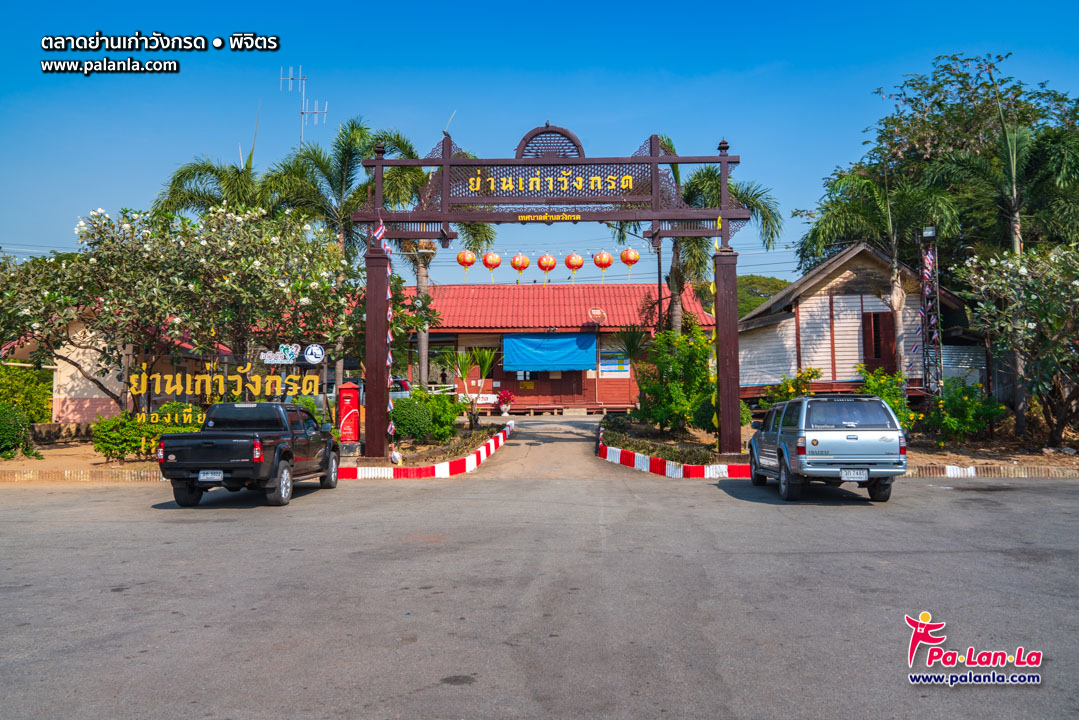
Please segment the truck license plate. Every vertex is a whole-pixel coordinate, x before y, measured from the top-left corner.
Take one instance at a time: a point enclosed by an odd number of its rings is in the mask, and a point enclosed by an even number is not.
[[[199,470],[198,481],[203,482],[221,482],[223,479],[223,470]]]
[[[841,469],[841,480],[845,482],[866,482],[868,479],[868,469]]]

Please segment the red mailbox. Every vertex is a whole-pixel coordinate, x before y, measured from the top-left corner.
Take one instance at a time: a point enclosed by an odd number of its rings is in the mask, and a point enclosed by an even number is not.
[[[346,382],[338,387],[338,395],[337,408],[339,421],[340,443],[356,443],[360,442],[359,421],[359,409],[360,403],[359,386],[351,382]]]

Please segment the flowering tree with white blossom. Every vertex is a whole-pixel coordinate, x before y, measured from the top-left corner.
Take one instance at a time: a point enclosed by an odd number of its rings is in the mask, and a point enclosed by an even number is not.
[[[999,346],[1016,354],[1023,362],[1024,374],[1021,380],[1038,400],[1050,431],[1049,446],[1061,445],[1064,429],[1079,422],[1079,317],[1076,313],[1076,299],[1079,295],[1079,247],[1073,244],[1044,249],[1028,250],[1024,255],[1007,254],[1001,257],[974,257],[955,271],[972,289],[969,295],[975,304],[972,309],[975,327],[986,331]]]

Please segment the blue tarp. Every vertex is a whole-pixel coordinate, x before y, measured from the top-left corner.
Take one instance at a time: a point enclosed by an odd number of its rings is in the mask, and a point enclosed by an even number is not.
[[[550,371],[596,369],[596,333],[524,333],[524,334],[503,334],[503,369],[509,371],[525,370],[534,371]]]

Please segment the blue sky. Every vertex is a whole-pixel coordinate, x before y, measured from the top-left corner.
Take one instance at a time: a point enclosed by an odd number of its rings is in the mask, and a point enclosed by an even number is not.
[[[279,69],[303,65],[310,97],[329,102],[329,125],[307,126],[305,140],[328,143],[338,123],[358,114],[374,127],[394,127],[411,137],[422,153],[434,145],[454,111],[451,133],[459,145],[482,157],[509,157],[526,131],[547,121],[574,130],[590,156],[630,155],[651,133],[667,133],[684,154],[711,154],[722,137],[743,160],[736,175],[771,186],[784,212],[813,205],[821,193],[821,177],[862,155],[863,130],[890,109],[872,90],[897,84],[906,73],[927,72],[934,55],[1014,51],[1004,69],[1029,83],[1046,80],[1056,89],[1079,94],[1079,11],[1074,3],[1044,2],[1028,8],[1002,3],[899,3],[844,5],[784,2],[686,5],[623,3],[341,4],[192,2],[105,8],[104,4],[12,3],[0,32],[4,76],[0,84],[5,167],[0,180],[3,223],[0,246],[17,255],[75,248],[74,224],[92,209],[146,208],[175,167],[201,154],[232,163],[249,150],[259,114],[255,162],[263,168],[283,157],[299,140],[299,94],[279,90]],[[280,36],[278,52],[234,52],[110,53],[112,57],[180,60],[177,75],[43,75],[41,59],[98,58],[102,53],[45,53],[40,46],[43,35],[93,34],[97,29],[106,34],[152,33],[225,37],[236,31]],[[503,227],[497,247],[504,260],[496,279],[513,281],[508,259],[515,253],[618,251],[603,227]],[[766,253],[751,226],[734,237],[742,272],[796,277],[793,255],[786,248],[804,232],[802,223],[788,218],[781,247]],[[434,263],[435,282],[461,282],[452,252],[442,252]],[[654,257],[641,244],[642,258],[633,280],[654,278]],[[596,280],[600,274],[588,263],[577,279]],[[481,268],[470,273],[470,282],[488,281]],[[533,263],[525,280],[543,278]],[[617,262],[608,279],[626,277]]]

